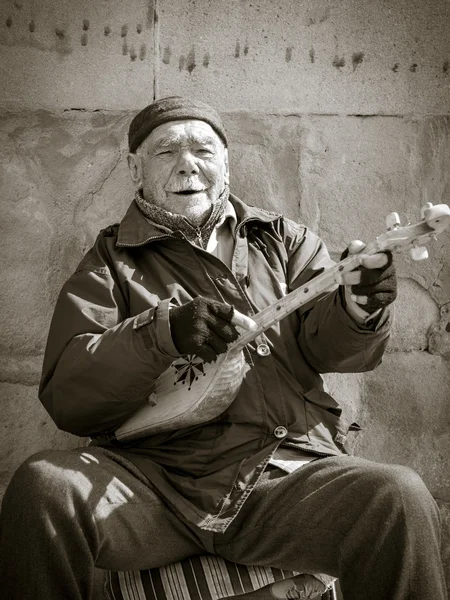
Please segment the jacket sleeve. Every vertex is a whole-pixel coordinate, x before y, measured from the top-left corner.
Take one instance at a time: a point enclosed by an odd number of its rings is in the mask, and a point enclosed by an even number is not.
[[[372,370],[380,363],[389,338],[391,315],[391,308],[385,309],[375,322],[366,326],[358,324],[345,310],[345,297],[342,286],[337,286],[334,290],[324,294],[316,300],[302,307],[298,311],[300,326],[298,341],[301,350],[309,364],[319,373],[338,372],[359,372]],[[323,241],[308,229],[288,221],[286,225],[286,247],[288,254],[288,288],[294,290],[306,283],[334,264]]]
[[[127,302],[108,263],[95,247],[82,262],[80,267],[64,286],[57,301],[49,332],[39,393],[39,398],[59,428],[80,436],[93,436],[113,431],[132,413],[146,402],[152,383],[179,355],[171,339],[168,314],[170,298],[132,318],[128,316]]]

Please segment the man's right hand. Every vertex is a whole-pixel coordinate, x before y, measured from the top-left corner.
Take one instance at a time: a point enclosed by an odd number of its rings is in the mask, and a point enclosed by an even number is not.
[[[238,324],[247,329],[252,329],[255,324],[251,319],[234,310],[231,305],[199,296],[187,303],[179,307],[172,307],[169,314],[171,333],[174,344],[180,354],[193,354],[198,356],[206,362],[213,362],[218,355],[226,351],[229,343],[236,340],[239,335],[234,325]],[[239,321],[235,318],[239,315]]]

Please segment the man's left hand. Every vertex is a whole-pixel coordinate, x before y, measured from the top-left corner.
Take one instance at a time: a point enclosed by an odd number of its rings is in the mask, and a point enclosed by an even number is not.
[[[391,304],[395,299],[397,295],[397,278],[392,253],[387,251],[365,256],[364,251],[365,244],[359,240],[355,240],[349,244],[348,248],[342,253],[341,260],[350,254],[361,254],[361,264],[354,272],[360,272],[360,282],[356,284],[346,286],[351,292],[351,298],[361,309],[370,314]]]

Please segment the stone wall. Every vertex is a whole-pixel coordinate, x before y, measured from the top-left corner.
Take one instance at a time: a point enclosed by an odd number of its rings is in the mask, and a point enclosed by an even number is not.
[[[84,441],[58,431],[38,402],[36,394],[48,326],[59,289],[103,226],[119,221],[132,197],[126,164],[126,130],[133,113],[156,97],[179,93],[205,99],[221,110],[229,133],[233,191],[248,202],[281,211],[320,232],[335,258],[354,237],[369,241],[384,230],[385,215],[397,210],[405,222],[418,220],[423,202],[450,203],[450,5],[447,1],[393,0],[389,2],[338,0],[277,1],[220,0],[98,0],[3,0],[0,7],[0,30],[2,86],[0,90],[0,188],[2,274],[0,350],[0,391],[3,410],[0,440],[0,481],[4,487],[20,461],[43,447],[74,447]],[[429,245],[430,259],[417,264],[406,255],[396,257],[400,287],[393,333],[384,362],[375,372],[356,376],[327,375],[329,387],[364,428],[354,442],[355,452],[367,458],[410,465],[421,474],[442,509],[444,528],[444,557],[450,571],[450,368],[450,236],[448,231]]]

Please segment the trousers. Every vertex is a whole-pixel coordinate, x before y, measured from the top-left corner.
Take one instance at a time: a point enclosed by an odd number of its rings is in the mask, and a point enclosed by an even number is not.
[[[19,467],[7,488],[0,517],[0,588],[2,597],[12,600],[90,600],[96,567],[111,570],[137,570],[160,566],[210,551],[237,563],[270,566],[309,573],[325,573],[338,577],[345,600],[443,600],[447,599],[440,549],[440,525],[438,507],[420,477],[413,471],[402,466],[381,464],[350,456],[320,458],[287,475],[278,468],[269,468],[225,533],[215,533],[202,530],[176,516],[151,489],[145,476],[129,461],[102,448],[90,447],[67,451],[49,451],[35,454]]]

